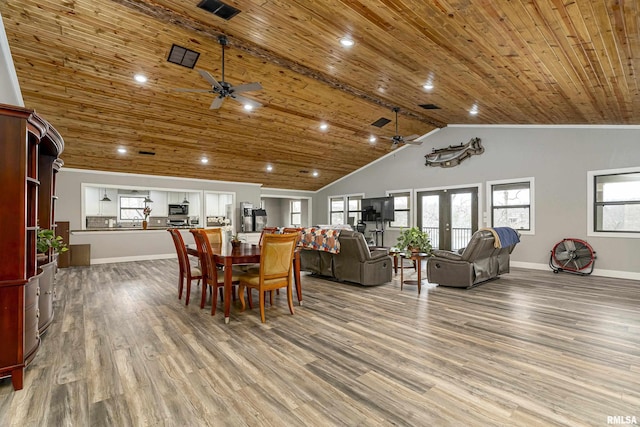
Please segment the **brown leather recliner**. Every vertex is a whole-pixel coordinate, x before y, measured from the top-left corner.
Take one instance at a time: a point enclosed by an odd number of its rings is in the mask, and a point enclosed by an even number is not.
[[[434,283],[444,286],[469,288],[489,280],[496,278],[501,274],[509,272],[510,255],[516,245],[496,248],[494,234],[488,230],[478,230],[472,236],[468,245],[461,254],[443,250],[433,250],[433,256],[428,259],[427,266],[427,275],[429,283]]]
[[[300,254],[301,258],[301,270],[307,271],[341,281],[353,282],[366,286],[380,285],[392,281],[393,260],[388,254],[388,250],[370,250],[362,233],[342,229],[338,238],[340,245],[340,252],[335,254],[321,251],[303,249]]]

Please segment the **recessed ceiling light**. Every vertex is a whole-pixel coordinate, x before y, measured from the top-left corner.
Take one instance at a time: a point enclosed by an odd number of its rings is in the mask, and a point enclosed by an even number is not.
[[[320,174],[316,171],[313,171],[312,174],[312,176],[316,177]]]
[[[121,147],[117,149],[118,153],[119,153],[123,154],[127,152],[126,148]]]
[[[321,123],[320,125],[320,129],[323,130],[323,131],[328,129],[328,124],[326,123]]]
[[[273,166],[269,164],[269,165],[266,166],[266,170],[270,172],[273,170]]]
[[[142,74],[136,74],[134,77],[135,80],[140,83],[144,83],[148,80],[146,76]]]
[[[347,37],[344,37],[340,39],[340,44],[344,47],[352,47],[355,43],[351,38]]]
[[[430,81],[429,81],[423,85],[423,88],[426,90],[432,90],[434,87],[433,83]]]
[[[374,143],[376,141],[376,137],[372,135],[371,137],[370,135],[369,141],[370,143]]]
[[[253,106],[249,104],[244,104],[244,109],[248,111],[251,111],[253,108]]]
[[[473,115],[477,115],[479,112],[478,105],[476,104],[474,104],[469,111],[469,114]]]
[[[205,164],[208,163],[208,159],[206,157],[202,157],[201,159],[201,163]]]

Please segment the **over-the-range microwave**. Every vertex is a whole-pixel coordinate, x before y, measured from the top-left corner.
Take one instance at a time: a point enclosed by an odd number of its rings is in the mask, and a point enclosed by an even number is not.
[[[188,215],[188,211],[189,205],[185,204],[170,204],[169,207],[168,212],[169,216],[180,215]]]

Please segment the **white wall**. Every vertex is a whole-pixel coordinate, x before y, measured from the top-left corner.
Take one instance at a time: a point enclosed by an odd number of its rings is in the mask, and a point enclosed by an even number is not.
[[[564,238],[571,237],[587,240],[597,253],[596,274],[634,278],[640,279],[640,239],[624,238],[587,237],[587,171],[640,166],[640,127],[551,127],[519,126],[505,127],[483,126],[475,127],[451,126],[433,134],[420,146],[407,146],[345,178],[319,191],[314,197],[313,216],[317,222],[328,222],[328,196],[364,192],[367,197],[384,196],[386,190],[429,188],[481,184],[480,209],[484,212],[486,208],[485,199],[486,181],[535,177],[535,235],[524,235],[512,256],[513,264],[535,268],[547,268],[550,252],[554,244]],[[466,159],[458,166],[451,168],[426,167],[424,156],[433,149],[467,142],[474,137],[480,137],[485,150],[484,154]],[[391,245],[396,241],[397,231],[386,231],[384,244]]]

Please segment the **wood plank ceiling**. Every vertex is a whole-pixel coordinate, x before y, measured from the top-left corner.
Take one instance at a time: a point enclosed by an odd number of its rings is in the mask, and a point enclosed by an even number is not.
[[[26,106],[37,110],[59,130],[67,143],[63,157],[66,167],[257,183],[267,187],[306,190],[318,189],[390,152],[394,121],[381,128],[370,125],[382,116],[393,120],[392,107],[400,107],[399,134],[422,134],[450,124],[640,124],[637,70],[640,66],[639,2],[599,0],[497,1],[441,0],[228,0],[228,4],[242,11],[227,21],[197,7],[199,0],[0,0],[0,8]],[[235,85],[257,81],[265,89],[244,94],[264,105],[248,113],[236,102],[227,98],[219,110],[209,110],[214,94],[176,92],[174,88],[211,88],[196,70],[205,69],[221,79],[221,47],[216,40],[220,34],[228,37],[224,79]],[[194,70],[166,62],[172,43],[201,53]],[[347,35],[356,42],[352,48],[343,48],[338,40]],[[150,79],[143,85],[132,80],[135,73],[143,73]],[[421,157],[432,149],[425,145],[411,148]],[[436,104],[437,110],[422,109],[419,104]],[[430,79],[434,86],[430,91],[421,87]],[[124,156],[115,150],[120,146],[129,150]],[[330,125],[326,131],[319,130],[321,121]],[[468,114],[475,103],[478,115]],[[371,134],[379,139],[369,143]],[[140,155],[143,150],[156,155]]]

